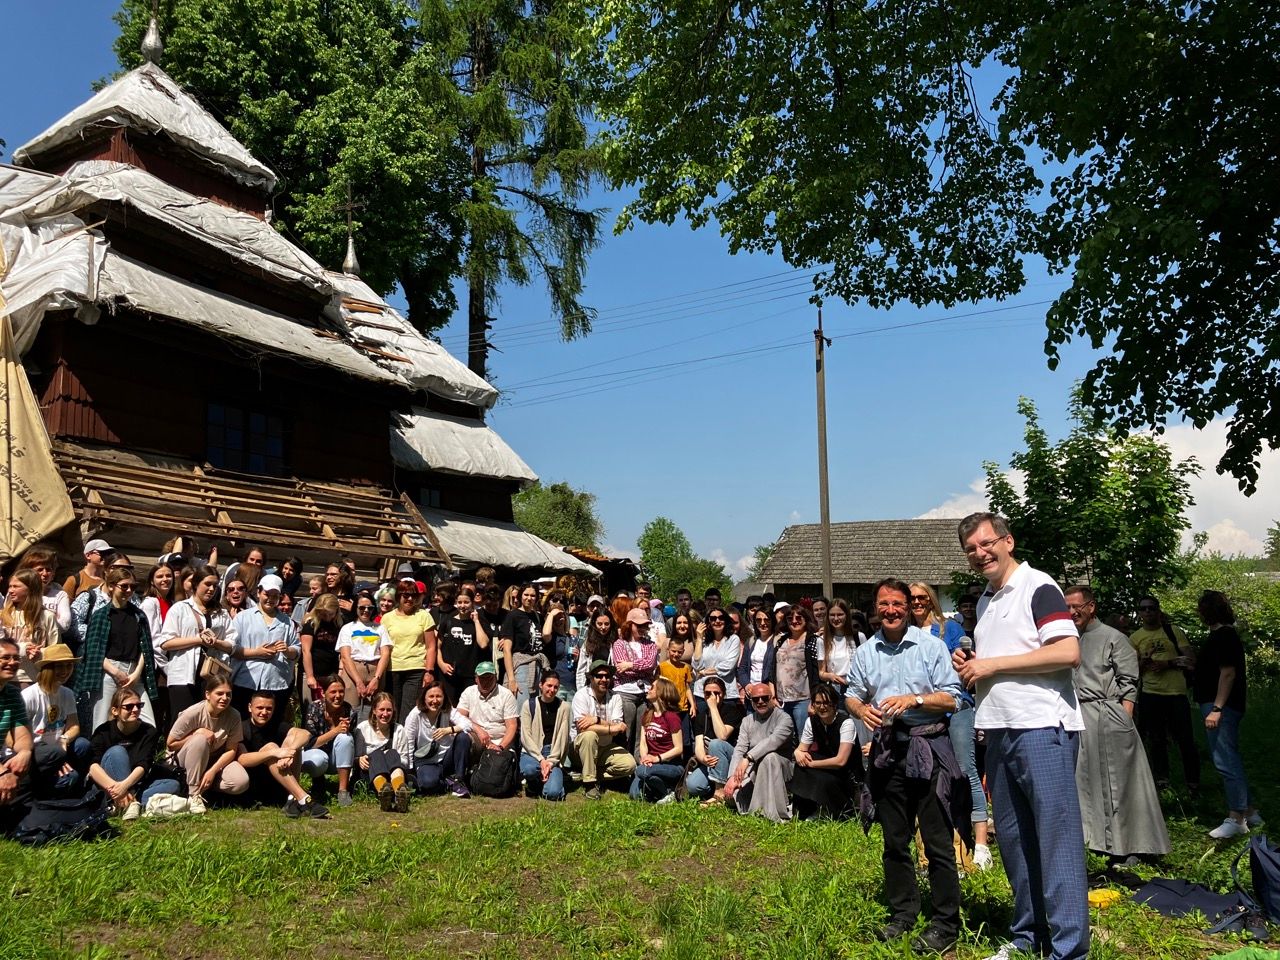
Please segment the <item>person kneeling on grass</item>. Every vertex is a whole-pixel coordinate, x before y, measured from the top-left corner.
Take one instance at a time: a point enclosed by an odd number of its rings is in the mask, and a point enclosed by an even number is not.
[[[472,752],[478,757],[484,750],[509,753],[512,769],[516,762],[514,746],[518,732],[518,717],[516,696],[509,688],[498,685],[495,665],[490,661],[482,661],[475,668],[475,684],[463,691],[457,710],[470,724]],[[476,789],[474,777],[471,786]]]
[[[122,813],[125,821],[137,820],[150,797],[160,794],[176,794],[181,790],[178,781],[170,778],[156,779],[153,775],[153,765],[159,735],[155,728],[141,720],[143,702],[140,694],[129,688],[116,688],[109,706],[109,719],[95,730],[90,742],[91,764],[88,772],[89,778],[111,798],[115,811]]]
[[[625,738],[627,727],[625,722],[621,697],[610,692],[615,668],[603,660],[593,662],[588,673],[589,686],[577,691],[571,705],[574,737],[572,748],[574,759],[582,769],[582,783],[587,799],[600,799],[602,795],[600,780],[629,778],[635,771],[636,760],[616,738]]]
[[[646,695],[647,705],[641,719],[643,738],[640,757],[630,789],[631,798],[663,803],[681,799],[679,788],[685,769],[682,761],[684,748],[681,718],[675,708],[679,702],[679,693],[674,683],[665,677],[658,677]]]
[[[421,692],[418,703],[405,722],[405,737],[407,754],[413,766],[418,793],[429,795],[447,789],[458,798],[467,798],[471,795],[464,781],[471,748],[470,721],[449,703],[446,689],[442,681],[432,681]]]
[[[747,693],[753,711],[744,718],[730,763],[730,775],[723,790],[726,800],[734,804],[740,813],[761,815],[775,822],[784,822],[791,818],[787,787],[794,768],[792,754],[796,741],[794,725],[788,711],[777,707],[777,701],[769,684],[759,683],[749,686]]]
[[[538,696],[527,701],[522,709],[520,721],[520,732],[522,751],[519,762],[527,796],[556,801],[563,800],[565,796],[564,777],[562,763],[568,749],[571,709],[569,703],[559,698],[561,681],[557,673],[547,672],[539,683]]]
[[[338,781],[337,804],[342,807],[351,806],[350,780],[355,754],[353,711],[346,699],[346,686],[342,677],[335,674],[320,679],[321,699],[309,704],[303,724],[309,735],[309,742],[302,755],[302,770],[311,776],[313,794],[319,797],[327,796],[327,782],[326,773],[331,766],[337,769]]]
[[[186,774],[190,812],[198,815],[206,812],[205,795],[214,788],[228,795],[244,794],[249,788],[248,772],[235,760],[243,736],[242,717],[231,707],[232,687],[230,679],[220,678],[212,681],[205,692],[204,701],[187,708],[175,719],[167,741],[168,748],[176,752],[178,764]]]
[[[393,698],[384,691],[373,696],[369,718],[357,725],[355,735],[355,755],[360,774],[368,779],[378,797],[382,812],[408,813],[410,792],[406,780],[404,757],[411,756],[405,730],[402,725],[395,723],[395,710]]]
[[[284,814],[291,819],[306,817],[321,819],[328,817],[328,809],[314,801],[301,786],[297,778],[301,768],[301,752],[310,737],[304,728],[294,727],[275,715],[275,697],[270,691],[255,691],[250,699],[247,718],[243,722],[240,750],[237,761],[249,774],[251,798],[266,805],[276,805],[285,793]]]

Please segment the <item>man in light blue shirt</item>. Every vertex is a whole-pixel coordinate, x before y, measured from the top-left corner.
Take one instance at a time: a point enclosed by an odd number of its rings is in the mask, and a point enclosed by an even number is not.
[[[295,664],[301,657],[300,639],[291,619],[278,611],[278,603],[283,584],[277,575],[265,575],[258,584],[258,608],[245,610],[235,617],[228,635],[234,638],[232,657],[236,664],[233,676],[233,706],[245,714],[253,692],[270,692],[275,702],[276,715],[285,717],[290,694],[295,684]]]
[[[874,734],[867,777],[884,840],[883,863],[885,891],[893,915],[881,934],[886,943],[910,933],[920,912],[920,896],[910,846],[917,819],[927,855],[934,914],[929,927],[912,942],[914,951],[945,953],[953,946],[959,933],[960,887],[952,843],[955,801],[968,801],[968,788],[950,745],[945,715],[956,710],[963,690],[945,642],[911,624],[908,585],[895,578],[879,582],[873,596],[882,628],[855,652],[847,677],[847,705],[851,713],[869,726]],[[952,784],[961,781],[964,797],[954,798]]]

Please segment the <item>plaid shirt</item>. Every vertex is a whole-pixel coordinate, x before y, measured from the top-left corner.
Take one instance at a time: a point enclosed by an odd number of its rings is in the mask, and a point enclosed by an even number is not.
[[[88,693],[92,696],[100,695],[103,687],[105,654],[110,640],[110,617],[112,604],[97,604],[87,624],[81,662],[77,668],[72,685],[78,694]],[[142,681],[148,695],[154,701],[158,698],[154,654],[148,621],[144,612],[136,605],[126,604],[125,609],[137,620],[139,643],[145,664],[142,676]]]

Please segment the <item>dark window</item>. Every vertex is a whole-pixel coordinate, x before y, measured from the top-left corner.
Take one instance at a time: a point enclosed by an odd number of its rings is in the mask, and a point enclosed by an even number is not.
[[[211,402],[208,406],[207,429],[207,459],[212,466],[232,470],[275,476],[285,475],[283,420],[279,417]]]
[[[420,487],[418,493],[417,502],[420,507],[439,509],[441,506],[441,492],[439,489],[424,487]]]

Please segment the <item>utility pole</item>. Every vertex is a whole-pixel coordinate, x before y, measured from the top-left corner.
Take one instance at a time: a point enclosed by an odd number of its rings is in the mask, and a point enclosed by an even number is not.
[[[823,336],[822,309],[818,306],[818,325],[814,332],[815,342],[815,361],[817,404],[818,464],[820,503],[820,518],[823,586],[823,595],[830,600],[833,596],[827,455],[826,407],[825,398],[825,348],[831,345],[831,340]]]

